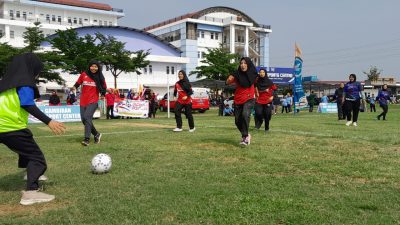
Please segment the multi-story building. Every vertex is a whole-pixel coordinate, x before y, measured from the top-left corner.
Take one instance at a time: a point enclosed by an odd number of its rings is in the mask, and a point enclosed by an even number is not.
[[[225,7],[212,7],[196,12],[187,14],[144,28],[145,31],[152,33],[167,41],[181,49],[183,56],[190,59],[190,63],[184,66],[187,73],[193,71],[196,67],[201,65],[201,61],[208,48],[214,48],[218,47],[222,44],[225,48],[229,49],[231,53],[237,53],[242,56],[249,56],[257,66],[269,66],[269,35],[272,31],[270,26],[260,24],[244,13],[236,9]]]
[[[51,35],[57,30],[63,30],[76,27],[85,26],[107,25],[118,26],[118,19],[124,16],[123,10],[112,8],[109,4],[96,3],[78,0],[0,0],[0,31],[1,37],[0,42],[6,42],[15,47],[24,47],[23,34],[27,27],[33,27],[35,22],[40,22],[44,35]]]

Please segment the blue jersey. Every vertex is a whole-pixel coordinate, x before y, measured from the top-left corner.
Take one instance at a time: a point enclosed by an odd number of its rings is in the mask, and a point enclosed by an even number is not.
[[[350,82],[346,83],[344,88],[345,98],[346,100],[355,101],[360,99],[361,98],[361,94],[362,88],[360,83],[358,82]]]
[[[387,103],[390,99],[390,93],[386,90],[380,90],[378,93],[377,100],[378,100],[380,105],[387,105]]]

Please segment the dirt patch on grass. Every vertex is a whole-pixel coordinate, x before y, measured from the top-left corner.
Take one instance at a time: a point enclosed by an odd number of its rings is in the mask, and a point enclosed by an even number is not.
[[[27,216],[31,217],[34,216],[38,216],[49,211],[61,209],[66,208],[68,204],[65,203],[61,204],[57,204],[57,202],[52,202],[50,203],[36,204],[29,206],[23,206],[15,203],[11,204],[4,204],[0,205],[0,216],[13,216],[17,215],[22,216]]]

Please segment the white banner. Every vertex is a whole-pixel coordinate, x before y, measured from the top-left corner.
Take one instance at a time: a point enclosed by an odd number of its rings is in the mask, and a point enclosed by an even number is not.
[[[122,101],[115,103],[114,104],[114,116],[134,117],[135,118],[148,118],[149,108],[149,101],[147,100],[143,101],[139,100],[122,100]]]

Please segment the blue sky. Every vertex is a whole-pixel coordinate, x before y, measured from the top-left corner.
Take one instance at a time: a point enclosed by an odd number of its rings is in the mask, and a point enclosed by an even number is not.
[[[119,25],[137,28],[142,28],[177,16],[215,6],[225,6],[234,8],[245,13],[261,24],[272,25],[272,31],[270,38],[270,66],[277,67],[293,67],[294,44],[296,41],[302,50],[304,63],[303,75],[317,75],[320,80],[347,80],[348,74],[353,73],[358,75],[359,80],[365,79],[364,71],[368,71],[371,66],[376,66],[383,71],[381,76],[394,77],[400,81],[400,18],[400,0],[383,0],[379,1],[359,0],[250,0],[243,1],[229,0],[148,0],[144,1],[112,0],[91,0],[109,4],[114,8],[124,9],[125,17],[119,20]]]

